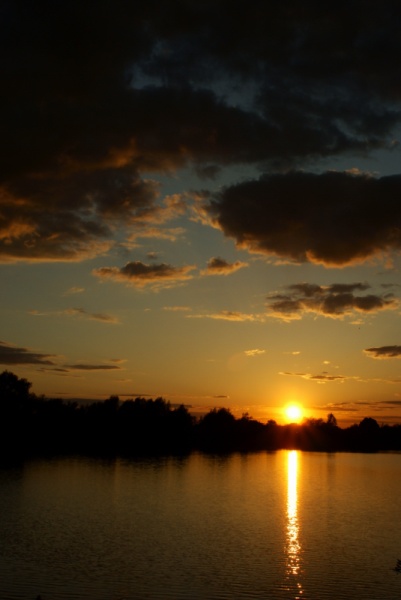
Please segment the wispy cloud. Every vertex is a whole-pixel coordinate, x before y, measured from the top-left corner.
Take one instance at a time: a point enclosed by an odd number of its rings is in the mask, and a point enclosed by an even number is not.
[[[249,314],[236,311],[223,310],[216,313],[202,314],[187,315],[187,318],[211,319],[216,320],[221,320],[237,322],[265,322],[265,316],[256,314]]]
[[[34,316],[63,316],[83,318],[85,319],[97,321],[110,324],[117,324],[120,322],[118,318],[112,315],[104,313],[93,313],[89,312],[82,308],[70,308],[60,311],[46,311],[30,310],[29,313]]]
[[[77,287],[72,287],[67,290],[64,294],[65,296],[79,294],[84,292],[85,290],[85,288],[75,286]]]
[[[353,376],[335,375],[331,375],[326,373],[318,374],[314,374],[302,372],[281,372],[278,374],[282,375],[300,377],[309,380],[314,381],[322,384],[332,382],[338,382],[342,383],[347,380],[359,380],[359,378]]]
[[[185,229],[181,227],[171,228],[166,228],[146,227],[148,228],[139,229],[135,232],[130,235],[127,242],[135,242],[141,238],[152,238],[160,240],[166,240],[174,242],[183,237],[185,233]],[[129,247],[129,243],[127,244]]]
[[[30,349],[9,344],[5,342],[0,342],[0,364],[7,365],[54,365],[55,355],[45,353],[36,351]]]
[[[283,371],[278,374],[282,375],[298,377],[318,383],[323,383],[353,381],[362,383],[389,384],[401,384],[401,377],[364,377],[356,375],[341,375],[335,374],[333,375],[326,372],[315,374],[304,372],[295,372]]]
[[[253,357],[265,354],[266,351],[263,349],[249,349],[251,350],[246,350],[244,351],[245,355],[249,357]]]
[[[71,316],[75,316],[91,320],[99,321],[101,322],[115,324],[119,323],[119,319],[112,315],[104,313],[91,313],[81,308],[72,308],[70,309],[66,309],[63,314]]]

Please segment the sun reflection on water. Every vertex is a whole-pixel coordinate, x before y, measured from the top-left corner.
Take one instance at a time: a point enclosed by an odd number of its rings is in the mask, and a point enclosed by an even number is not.
[[[299,581],[300,567],[300,554],[301,548],[299,540],[298,503],[297,485],[298,475],[298,451],[288,451],[287,476],[288,474],[287,497],[287,534],[286,541],[287,563],[287,573],[296,579],[297,593],[295,599],[301,598],[303,593],[302,585]]]

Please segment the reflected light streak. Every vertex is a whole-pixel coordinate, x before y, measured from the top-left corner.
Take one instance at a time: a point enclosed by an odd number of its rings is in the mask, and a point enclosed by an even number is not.
[[[288,475],[287,494],[287,563],[288,573],[296,577],[300,571],[300,552],[301,548],[299,540],[298,505],[297,485],[298,471],[298,452],[294,450],[288,452],[288,458],[287,471]],[[301,583],[297,581],[298,594],[295,598],[300,598],[303,592]]]

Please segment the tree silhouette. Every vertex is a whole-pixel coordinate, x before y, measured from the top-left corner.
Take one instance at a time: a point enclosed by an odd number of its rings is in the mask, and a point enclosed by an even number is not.
[[[30,389],[32,384],[25,379],[20,378],[10,371],[5,370],[0,375],[0,400],[2,404],[11,402],[20,403],[30,398]]]
[[[214,408],[200,418],[193,417],[183,405],[173,408],[169,402],[160,397],[153,399],[138,398],[122,401],[116,396],[111,396],[106,400],[84,405],[36,396],[30,391],[32,383],[6,370],[0,376],[0,458],[21,457],[40,454],[81,453],[97,456],[186,453],[194,449],[209,452],[218,452],[276,450],[284,448],[317,451],[344,451],[375,452],[381,450],[401,450],[401,425],[379,425],[375,419],[366,416],[360,423],[341,430],[333,413],[327,414],[327,420],[312,418],[306,419],[302,424],[280,425],[271,419],[265,424],[253,419],[247,412],[237,419],[228,408]]]
[[[337,420],[333,413],[329,413],[327,416],[327,425],[331,427],[337,427]]]

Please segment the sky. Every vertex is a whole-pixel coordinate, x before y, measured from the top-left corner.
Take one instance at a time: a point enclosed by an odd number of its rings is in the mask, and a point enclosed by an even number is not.
[[[188,404],[195,413],[226,406],[237,416],[247,413],[260,420],[282,420],[282,407],[291,402],[302,404],[306,417],[325,418],[331,412],[342,425],[370,416],[382,423],[401,423],[401,173],[401,66],[400,3],[388,0],[378,3],[354,0],[323,3],[313,0],[248,1],[188,0],[134,2],[126,0],[51,1],[3,0],[0,9],[2,147],[0,165],[0,367],[30,380],[35,394],[61,398],[160,397],[174,404]]]

